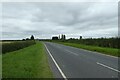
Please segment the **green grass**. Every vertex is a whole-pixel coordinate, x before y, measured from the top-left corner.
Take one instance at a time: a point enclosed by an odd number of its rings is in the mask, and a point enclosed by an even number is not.
[[[2,54],[0,54],[0,79],[2,76]]]
[[[118,53],[118,49],[112,48],[108,48],[95,46],[86,45],[74,43],[70,43],[60,42],[56,42],[62,44],[69,46],[80,48],[93,51],[99,52],[109,55],[116,56],[120,56]]]
[[[2,69],[3,67],[2,72],[3,78],[53,78],[53,76],[48,63],[47,56],[45,53],[45,50],[43,44],[41,42],[37,42],[36,44],[20,50],[4,54],[3,54],[2,58],[3,62],[2,67],[3,65]]]

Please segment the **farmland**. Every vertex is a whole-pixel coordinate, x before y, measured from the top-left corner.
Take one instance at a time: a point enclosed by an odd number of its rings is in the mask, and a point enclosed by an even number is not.
[[[3,78],[51,78],[53,77],[50,69],[48,63],[47,56],[46,56],[44,48],[42,43],[40,42],[36,42],[36,44],[30,46],[22,49],[16,50],[18,51],[9,52],[5,54],[3,54],[3,71],[2,69]]]

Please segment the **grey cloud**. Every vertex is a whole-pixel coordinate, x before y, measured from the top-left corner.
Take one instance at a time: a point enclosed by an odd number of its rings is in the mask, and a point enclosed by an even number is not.
[[[73,25],[77,23],[78,23],[78,18],[79,16],[82,12],[83,11],[87,8],[89,7],[89,5],[85,5],[85,3],[81,4],[83,3],[52,3],[54,4],[47,3],[49,4],[45,4],[43,8],[43,5],[41,9],[41,6],[39,6],[40,8],[40,12],[36,14],[36,18],[35,21],[39,21],[37,22],[42,21],[43,21],[47,20],[55,22],[59,24],[60,25],[69,25],[67,26],[72,25]]]
[[[46,2],[46,3],[41,2],[39,3],[4,3],[3,6],[3,28],[4,26],[3,31],[9,32],[5,34],[5,32],[2,34],[7,37],[9,37],[5,35],[7,34],[10,32],[12,32],[16,33],[16,36],[12,36],[15,37],[25,34],[25,36],[31,35],[32,34],[46,38],[50,38],[50,36],[55,35],[62,34],[66,34],[68,35],[72,33],[73,34],[79,34],[75,36],[77,36],[80,34],[82,34],[84,36],[91,36],[91,34],[86,33],[89,32],[93,32],[92,35],[93,37],[98,35],[99,36],[108,36],[113,35],[111,36],[116,36],[117,32],[116,33],[117,29],[117,3],[88,3],[90,2],[84,3],[67,3],[65,2],[61,3],[57,3],[53,2],[53,3]],[[101,32],[102,33],[97,33],[97,31]],[[113,28],[114,26],[114,30],[112,30]],[[114,34],[111,33],[115,32],[114,33]],[[103,32],[102,30],[103,28]],[[20,34],[21,33],[23,34]],[[42,36],[43,35],[45,36]]]
[[[62,4],[62,7],[61,6],[61,4],[57,4],[57,8],[56,9],[56,5],[51,5],[53,4],[46,5],[51,7],[47,7],[47,10],[45,10],[45,13],[43,9],[43,15],[41,14],[36,15],[38,20],[38,22],[43,20],[44,21],[46,20],[57,23],[59,25],[65,26],[66,27],[70,27],[70,26],[75,28],[76,27],[83,28],[81,27],[86,28],[87,26],[87,29],[91,29],[91,26],[94,26],[93,29],[96,29],[98,25],[98,29],[100,25],[101,26],[104,27],[105,25],[114,24],[117,26],[116,23],[117,20],[111,21],[110,20],[115,18],[113,17],[117,17],[117,12],[116,7],[115,5],[106,3],[106,6],[104,2],[104,4],[97,3],[97,5],[94,3],[82,3],[82,7],[81,4],[81,3],[74,4],[74,2],[72,5],[70,4],[67,5],[67,8],[64,4],[66,3]],[[108,10],[108,12],[104,11],[111,8],[115,10]],[[73,26],[76,25],[79,24],[81,24],[77,26]],[[102,11],[102,8],[104,12],[100,12]],[[83,25],[84,25],[85,22],[85,26],[80,26]],[[94,28],[95,26],[96,28]],[[95,12],[96,11],[98,12]]]

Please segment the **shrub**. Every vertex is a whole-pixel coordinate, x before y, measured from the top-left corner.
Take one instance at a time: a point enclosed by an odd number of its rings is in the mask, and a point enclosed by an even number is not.
[[[5,53],[18,50],[29,46],[35,44],[35,41],[33,40],[29,40],[31,41],[14,41],[11,43],[2,43],[2,54],[6,54]]]

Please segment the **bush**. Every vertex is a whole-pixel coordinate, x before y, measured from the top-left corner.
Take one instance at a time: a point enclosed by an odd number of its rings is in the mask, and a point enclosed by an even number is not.
[[[29,46],[35,44],[35,41],[31,41],[33,40],[29,41],[14,41],[11,43],[2,43],[2,54],[6,54],[5,53],[18,50]]]

